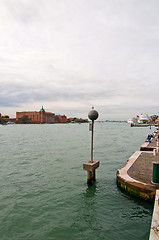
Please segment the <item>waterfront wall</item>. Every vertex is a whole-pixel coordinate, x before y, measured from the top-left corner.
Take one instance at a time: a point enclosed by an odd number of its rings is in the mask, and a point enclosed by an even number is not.
[[[156,195],[154,204],[154,208],[153,212],[152,221],[151,225],[150,236],[149,240],[155,240],[159,239],[159,190],[156,190]]]
[[[145,183],[136,179],[135,179],[129,175],[129,171],[132,166],[139,158],[142,152],[140,151],[136,151],[127,161],[125,165],[125,166],[120,169],[117,170],[117,185],[125,191],[134,196],[138,198],[140,198],[150,202],[153,202],[155,197],[156,187],[150,184]],[[136,171],[137,173],[137,168]]]
[[[156,191],[156,189],[159,189],[159,183],[157,184],[152,182],[153,174],[153,162],[159,160],[159,158],[158,154],[154,155],[154,148],[157,153],[158,151],[158,142],[157,140],[159,135],[159,131],[155,131],[155,132],[150,142],[146,142],[140,147],[140,151],[136,151],[127,161],[124,166],[117,170],[117,183],[119,187],[126,191],[130,194],[147,201],[154,202]]]

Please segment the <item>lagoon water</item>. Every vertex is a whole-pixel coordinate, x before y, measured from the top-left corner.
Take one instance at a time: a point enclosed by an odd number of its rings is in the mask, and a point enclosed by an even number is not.
[[[86,240],[90,239],[99,240],[114,240],[118,239],[127,240],[148,240],[152,216],[153,206],[130,196],[119,189],[116,184],[116,170],[123,165],[128,158],[143,144],[148,134],[154,132],[155,128],[131,128],[129,124],[125,123],[101,123],[95,122],[94,150],[94,159],[100,161],[100,166],[97,170],[97,180],[95,184],[91,186],[87,186],[86,181],[86,173],[82,168],[84,162],[90,160],[90,133],[88,129],[88,124],[71,124],[17,125],[0,126],[0,240],[61,240],[65,239],[74,240]]]

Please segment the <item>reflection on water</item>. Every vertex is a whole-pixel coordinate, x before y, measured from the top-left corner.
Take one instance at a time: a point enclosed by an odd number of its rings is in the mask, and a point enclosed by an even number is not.
[[[85,198],[85,199],[89,198],[93,198],[95,196],[96,190],[96,181],[94,184],[90,185],[88,185],[88,186],[85,193],[83,193],[83,195]]]

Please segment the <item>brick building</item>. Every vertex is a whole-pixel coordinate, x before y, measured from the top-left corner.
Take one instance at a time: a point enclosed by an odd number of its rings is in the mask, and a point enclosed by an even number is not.
[[[64,115],[55,115],[55,119],[56,123],[66,123],[67,121],[67,117]]]
[[[66,123],[67,121],[67,117],[64,115],[56,115],[53,113],[49,112],[45,112],[45,111],[42,106],[42,109],[39,111],[28,111],[20,112],[16,112],[16,122],[19,123],[24,123],[24,120],[27,123]]]

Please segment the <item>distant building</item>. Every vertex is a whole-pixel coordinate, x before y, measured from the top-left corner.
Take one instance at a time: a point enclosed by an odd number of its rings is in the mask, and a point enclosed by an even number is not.
[[[32,111],[16,112],[16,122],[19,123],[24,123],[25,120],[25,123],[66,123],[67,121],[67,117],[64,115],[56,115],[53,113],[49,112],[45,112],[45,111],[42,106],[42,109],[39,111]]]
[[[16,123],[16,118],[4,118],[5,121],[9,122]]]
[[[64,115],[55,115],[55,122],[58,123],[66,123],[67,121],[67,117]]]

